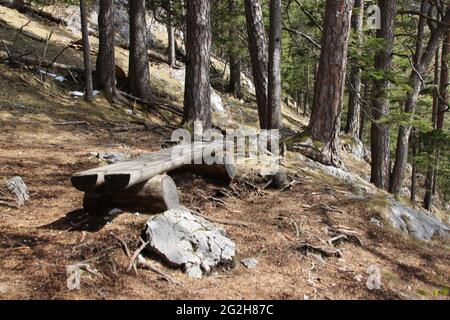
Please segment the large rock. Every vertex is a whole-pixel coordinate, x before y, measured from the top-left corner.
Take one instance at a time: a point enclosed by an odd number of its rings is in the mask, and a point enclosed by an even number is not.
[[[390,200],[390,206],[388,212],[388,217],[393,226],[397,229],[419,240],[430,240],[437,236],[445,239],[450,239],[450,227],[446,224],[435,217],[423,211],[418,211],[406,206],[395,200]]]
[[[203,218],[193,215],[190,211],[185,208],[166,211],[162,214],[152,217],[147,223],[144,231],[146,240],[149,242],[147,249],[163,258],[169,264],[176,267],[182,267],[187,274],[192,277],[200,277],[204,273],[209,273],[215,267],[220,264],[232,262],[235,252],[235,244],[230,239],[226,237],[224,230],[211,223]]]
[[[368,194],[374,194],[378,191],[374,186],[360,177],[342,169],[331,166],[327,166],[322,164],[318,162],[302,156],[301,155],[300,159],[306,161],[309,168],[335,178],[346,184],[353,186],[356,189],[363,191]]]
[[[341,148],[346,152],[359,160],[369,162],[371,161],[371,156],[370,151],[367,150],[362,141],[357,138],[352,137],[346,134],[341,134]]]
[[[223,113],[226,111],[225,110],[221,96],[211,87],[211,105],[212,109],[214,112]],[[181,68],[179,69],[174,69],[170,71],[171,77],[175,79],[184,90],[185,82],[185,68]]]

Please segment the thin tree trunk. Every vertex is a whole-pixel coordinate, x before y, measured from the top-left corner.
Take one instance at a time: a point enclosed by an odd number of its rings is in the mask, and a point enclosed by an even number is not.
[[[269,41],[269,53],[268,76],[268,105],[269,129],[282,129],[281,99],[281,34],[282,30],[281,23],[281,0],[270,0],[270,18]]]
[[[309,104],[310,86],[310,82],[309,78],[310,74],[309,65],[306,65],[305,69],[306,81],[306,86],[304,95],[303,114],[305,116],[306,116],[309,109]]]
[[[228,53],[229,57],[230,71],[230,76],[229,83],[227,89],[228,92],[232,92],[234,95],[234,97],[239,99],[242,97],[241,86],[241,60],[239,55],[236,37],[239,31],[237,25],[232,22],[229,29],[229,35],[230,41]],[[230,16],[234,17],[237,15],[236,6],[236,0],[228,0],[228,8]]]
[[[435,138],[433,135],[432,149],[429,155],[429,162],[427,168],[425,187],[425,193],[423,203],[423,207],[427,210],[431,211],[432,205],[432,199],[435,179],[435,168],[437,163],[436,154],[436,143]],[[437,130],[437,118],[439,101],[440,67],[440,50],[437,50],[435,55],[434,76],[434,84],[436,87],[433,98],[432,117],[432,124],[433,130]]]
[[[149,70],[149,64],[147,50],[146,27],[145,0],[134,0],[129,2],[130,37],[129,66],[128,78],[129,80],[129,87],[132,94],[137,97],[144,100],[151,100],[155,98],[150,87]]]
[[[339,158],[339,139],[341,114],[346,72],[348,44],[353,0],[345,0],[341,1],[327,0],[326,5],[325,19],[321,52],[315,88],[313,108],[309,128],[313,139],[324,143],[323,154],[323,162],[340,166],[341,162]]]
[[[115,72],[115,45],[114,36],[115,38],[114,29],[114,5],[113,0],[100,0],[98,19],[99,33],[99,50],[96,62],[96,80],[98,88],[105,90],[107,98],[110,102],[117,102],[118,93],[115,86],[116,81]]]
[[[443,42],[441,60],[440,88],[439,90],[440,96],[438,107],[438,111],[437,115],[436,124],[437,130],[443,130],[445,111],[449,102],[449,98],[450,96],[448,88],[449,86],[449,74],[450,52],[450,27],[446,32]]]
[[[388,115],[390,109],[387,90],[389,86],[389,80],[384,78],[373,82],[373,96],[374,96],[372,113],[373,119],[371,130],[371,182],[381,189],[387,190],[389,186],[390,166],[390,144],[389,125],[384,123],[379,122],[384,116]],[[395,32],[395,21],[397,9],[397,1],[385,0],[379,0],[379,5],[381,12],[381,28],[377,32],[377,38],[382,38],[385,42],[384,47],[376,54],[375,61],[375,69],[384,72],[389,72],[392,67],[392,55]]]
[[[210,8],[210,0],[191,0],[187,2],[187,42],[186,52],[187,58],[184,103],[184,113],[183,122],[191,126],[196,121],[200,121],[204,129],[211,129],[211,96],[210,73],[211,35]]]
[[[364,108],[361,108],[360,117],[360,129],[358,135],[360,141],[364,141],[364,139],[366,120],[367,116],[366,115],[367,110],[364,110]],[[367,100],[368,101],[369,101],[370,87],[369,81],[365,81],[364,88],[364,94],[363,99],[365,105]]]
[[[93,97],[93,88],[92,71],[90,51],[89,35],[87,22],[86,15],[87,14],[85,0],[80,0],[80,7],[81,27],[82,31],[83,53],[84,60],[85,80],[85,101],[92,101]]]
[[[350,73],[350,77],[349,81],[350,85],[349,96],[348,112],[345,132],[353,137],[357,138],[360,130],[360,119],[361,107],[360,103],[361,99],[361,68],[357,64],[353,64]],[[363,11],[364,4],[364,0],[355,0],[354,10],[352,16],[352,28],[356,34],[357,39],[356,43],[359,53],[362,46],[363,27],[364,9]]]
[[[245,9],[247,25],[249,48],[251,60],[253,79],[255,87],[258,110],[259,120],[261,129],[268,129],[268,124],[267,95],[268,89],[268,62],[266,46],[266,41],[262,11],[261,5],[259,0],[245,0]]]
[[[166,7],[167,15],[167,22],[168,44],[168,63],[171,68],[175,67],[176,63],[176,51],[175,34],[173,26],[172,15],[172,11],[171,0],[168,0],[167,3]]]
[[[425,18],[421,16],[419,20],[419,30],[417,38],[416,54],[414,60],[414,69],[410,77],[413,90],[408,94],[404,110],[408,117],[413,117],[422,85],[422,81],[419,75],[423,75],[428,68],[433,59],[440,42],[441,37],[448,28],[450,21],[450,6],[449,6],[439,26],[432,31],[426,47],[422,50],[423,36],[423,30],[425,22]],[[397,195],[399,193],[404,176],[407,160],[410,132],[411,134],[411,125],[402,125],[399,129],[397,140],[396,159],[391,177],[389,191],[393,194]],[[422,5],[421,12],[427,15],[428,11],[428,2],[424,1]]]
[[[412,167],[411,186],[411,190],[410,199],[411,203],[415,203],[416,194],[417,178],[417,166],[416,162],[417,150],[417,142],[415,138],[412,144]]]
[[[446,110],[449,103],[449,94],[448,90],[449,80],[449,69],[450,47],[450,28],[446,33],[446,34],[443,40],[441,59],[441,64],[439,80],[440,84],[439,87],[437,108],[436,123],[436,130],[439,134],[443,130],[445,110]],[[433,149],[434,162],[432,165],[432,169],[427,174],[427,189],[424,201],[424,206],[427,210],[431,210],[432,204],[432,196],[435,192],[437,183],[437,174],[439,166],[440,150],[434,147]]]

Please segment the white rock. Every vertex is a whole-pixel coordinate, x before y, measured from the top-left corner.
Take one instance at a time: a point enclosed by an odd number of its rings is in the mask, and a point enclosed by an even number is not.
[[[258,264],[258,261],[256,259],[252,258],[245,258],[241,259],[241,263],[247,268],[250,269],[256,268]]]
[[[225,231],[203,218],[193,215],[190,211],[185,208],[166,211],[162,214],[152,217],[147,223],[144,232],[146,240],[149,242],[147,249],[160,256],[168,263],[176,267],[182,267],[185,272],[191,277],[200,277],[204,273],[210,273],[218,264],[231,262],[235,254],[235,243],[225,236]]]
[[[391,199],[390,202],[390,207],[388,213],[388,217],[395,228],[419,240],[431,240],[435,236],[439,236],[445,239],[450,239],[450,227],[445,223],[441,221],[436,217],[430,214],[424,210],[418,211],[404,205],[398,201]]]
[[[213,111],[221,113],[224,113],[225,111],[223,104],[222,99],[212,87],[211,90],[211,106]]]

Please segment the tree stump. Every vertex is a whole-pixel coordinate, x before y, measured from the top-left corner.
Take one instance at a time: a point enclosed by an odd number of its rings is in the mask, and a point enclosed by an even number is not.
[[[172,178],[166,175],[157,175],[147,181],[141,182],[126,189],[120,190],[109,189],[105,187],[101,187],[89,192],[84,193],[83,206],[86,210],[96,210],[108,208],[116,208],[130,211],[151,212],[158,212],[180,208],[179,194],[176,186]]]

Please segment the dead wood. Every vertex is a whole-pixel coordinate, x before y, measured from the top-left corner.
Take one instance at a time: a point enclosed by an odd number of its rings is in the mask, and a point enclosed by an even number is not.
[[[310,252],[323,255],[327,257],[342,257],[342,252],[339,250],[335,250],[321,247],[312,245],[308,243],[300,243],[302,244],[295,245],[294,248],[295,250],[303,252],[306,254]]]

